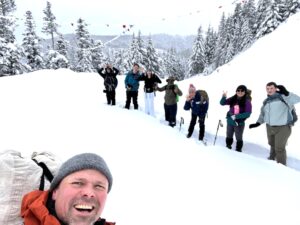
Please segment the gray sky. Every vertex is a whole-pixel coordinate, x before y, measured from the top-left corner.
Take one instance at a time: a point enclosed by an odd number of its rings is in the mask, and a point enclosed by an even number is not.
[[[139,30],[145,35],[160,33],[176,34],[183,35],[196,34],[199,26],[202,25],[205,30],[209,23],[215,27],[218,25],[222,11],[232,12],[233,3],[238,0],[183,0],[179,1],[163,0],[154,0],[150,1],[136,0],[129,0],[125,1],[117,0],[102,1],[90,0],[79,1],[69,0],[49,0],[52,5],[52,10],[57,19],[57,23],[61,25],[60,30],[61,33],[73,33],[76,27],[76,22],[80,17],[86,21],[88,25],[88,29],[91,34],[111,34],[116,35],[124,33],[130,34]],[[19,22],[19,30],[23,28],[25,11],[29,10],[32,11],[34,19],[37,25],[37,32],[42,25],[43,11],[46,6],[46,0],[16,0],[17,10],[17,14],[21,19]]]

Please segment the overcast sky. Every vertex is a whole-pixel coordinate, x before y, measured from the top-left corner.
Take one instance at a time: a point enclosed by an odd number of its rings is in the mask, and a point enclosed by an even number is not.
[[[70,33],[74,32],[75,28],[72,24],[76,25],[76,21],[81,17],[89,24],[88,29],[91,34],[111,34],[116,35],[124,33],[130,34],[139,30],[146,35],[150,34],[163,33],[185,35],[196,34],[199,26],[202,25],[205,30],[208,25],[217,26],[221,15],[223,11],[232,12],[232,8],[237,0],[187,0],[176,2],[169,0],[151,0],[153,1],[129,0],[124,1],[116,0],[103,1],[89,0],[80,1],[68,0],[49,0],[52,5],[52,10],[57,19],[57,23],[61,25],[60,30],[61,33]],[[37,25],[37,31],[39,31],[42,24],[43,12],[46,6],[46,0],[16,0],[17,10],[17,15],[20,17],[18,31],[22,30],[25,12],[28,10],[32,11],[34,19]]]

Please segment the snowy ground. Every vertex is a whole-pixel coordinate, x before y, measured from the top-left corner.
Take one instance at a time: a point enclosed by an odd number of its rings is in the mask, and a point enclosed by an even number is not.
[[[292,56],[291,49],[296,56],[300,51],[300,34],[299,29],[300,13],[267,37],[260,40],[250,49],[239,56],[229,64],[224,66],[209,77],[198,76],[178,83],[185,96],[190,82],[200,89],[206,89],[210,97],[210,106],[206,125],[207,129],[206,136],[209,146],[205,146],[197,140],[198,128],[195,130],[193,138],[185,138],[190,117],[190,112],[183,111],[184,97],[180,97],[178,119],[183,116],[185,123],[180,131],[178,127],[172,128],[164,124],[163,97],[165,93],[158,93],[155,99],[156,119],[143,113],[143,92],[139,95],[140,110],[125,110],[123,106],[125,102],[124,76],[119,76],[119,86],[117,90],[117,106],[107,106],[103,89],[103,80],[98,74],[80,74],[67,70],[52,71],[48,70],[35,72],[25,76],[1,77],[0,82],[0,138],[0,150],[12,149],[21,151],[26,157],[34,151],[51,151],[63,160],[81,152],[95,152],[104,157],[112,171],[114,182],[103,217],[111,221],[117,221],[117,225],[136,224],[237,224],[272,224],[299,225],[300,195],[300,156],[299,145],[300,121],[294,128],[287,147],[288,155],[288,167],[266,159],[268,155],[268,147],[264,125],[252,130],[245,129],[243,154],[224,148],[225,129],[225,114],[228,108],[218,104],[223,91],[227,90],[229,96],[234,94],[236,87],[240,84],[246,84],[253,92],[253,113],[247,121],[247,125],[256,121],[263,100],[266,96],[265,85],[269,80],[285,85],[288,90],[300,94],[295,74],[299,74],[299,57]],[[220,128],[215,147],[213,143],[219,118],[224,122],[224,127]],[[300,113],[300,108],[297,104],[296,108]]]

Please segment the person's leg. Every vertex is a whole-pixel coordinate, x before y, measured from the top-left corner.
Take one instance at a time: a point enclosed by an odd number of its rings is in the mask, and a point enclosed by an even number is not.
[[[190,138],[192,136],[194,129],[197,119],[197,115],[196,115],[192,113],[191,114],[191,118],[190,125],[189,125],[187,137]]]
[[[268,159],[273,160],[275,160],[276,155],[275,150],[275,129],[267,124],[266,126],[267,134],[268,143],[270,146],[270,154],[268,158]]]
[[[131,96],[131,91],[126,91],[126,101],[125,108],[129,109],[130,108]]]
[[[201,117],[199,117],[199,140],[203,140],[205,132],[205,116]]]
[[[237,142],[236,145],[236,151],[240,152],[242,151],[243,143],[243,137],[244,127],[246,126],[242,125],[240,125],[235,127],[234,126],[234,131]]]
[[[136,111],[138,108],[138,91],[132,91],[132,95],[134,108]]]
[[[286,165],[287,156],[286,151],[286,146],[288,139],[291,134],[291,127],[288,125],[284,125],[286,126],[282,126],[276,127],[277,131],[275,135],[275,145],[276,161],[281,164]]]
[[[175,104],[170,106],[170,118],[169,125],[172,127],[176,126],[176,122],[177,108],[177,103]]]
[[[115,100],[116,93],[114,89],[112,92],[111,90],[111,95],[112,105],[115,105],[116,103],[116,98]]]
[[[232,149],[233,137],[234,131],[234,127],[228,124],[227,124],[226,139],[226,146],[228,149]]]

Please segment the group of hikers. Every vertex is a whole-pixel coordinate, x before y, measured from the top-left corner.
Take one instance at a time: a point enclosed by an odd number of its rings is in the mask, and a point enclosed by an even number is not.
[[[269,82],[266,86],[267,96],[261,107],[261,111],[257,122],[249,125],[250,130],[266,122],[267,137],[270,148],[270,154],[268,159],[275,160],[279,163],[286,165],[286,146],[288,139],[291,134],[291,127],[293,124],[293,117],[292,110],[295,104],[300,102],[300,97],[294,93],[290,92],[282,85],[278,85],[274,82]],[[126,93],[126,99],[125,108],[129,110],[132,99],[134,109],[138,109],[138,96],[139,82],[144,80],[145,104],[145,112],[150,115],[154,116],[154,101],[155,91],[165,91],[164,102],[165,119],[171,127],[176,126],[176,120],[178,96],[182,96],[183,93],[175,82],[177,80],[173,75],[166,79],[167,84],[161,87],[157,86],[162,80],[149,69],[144,73],[140,68],[138,64],[134,63],[132,69],[126,75],[125,81]],[[243,146],[243,135],[245,127],[245,121],[252,114],[251,90],[247,89],[246,85],[240,85],[236,88],[236,92],[232,97],[227,97],[227,92],[224,92],[220,101],[220,106],[229,105],[229,110],[226,116],[227,125],[225,142],[228,149],[232,149],[235,135],[236,143],[235,150],[241,153]],[[199,125],[199,140],[203,141],[205,133],[205,120],[209,106],[209,100],[207,94],[204,90],[197,90],[193,84],[190,84],[188,92],[184,106],[184,110],[191,110],[191,118],[187,134],[187,138],[191,137],[198,119]],[[116,68],[108,64],[105,68],[98,69],[98,72],[104,79],[105,90],[108,104],[115,105],[115,89],[117,85],[116,76],[119,72]]]
[[[24,225],[42,225],[83,224],[106,225],[112,225],[116,223],[108,222],[101,216],[108,194],[112,187],[113,177],[106,163],[102,157],[93,153],[83,153],[72,157],[60,166],[51,183],[49,190],[43,191],[36,190],[25,195],[22,200],[21,215],[24,220]],[[291,134],[291,126],[295,119],[291,113],[293,105],[300,102],[300,96],[288,91],[283,85],[278,85],[274,82],[266,83],[267,98],[263,101],[260,114],[256,122],[249,125],[250,130],[265,123],[270,151],[269,159],[274,160],[286,166],[286,151],[285,147],[288,139]],[[165,91],[165,104],[166,118],[172,127],[176,125],[176,116],[177,106],[176,95],[182,95],[182,91],[174,84],[175,78],[169,77],[165,86],[159,88],[156,84],[161,82],[159,78],[150,71],[145,74],[139,74],[139,67],[136,63],[132,70],[126,75],[125,84],[127,91],[125,108],[129,109],[131,100],[133,99],[134,108],[139,109],[137,100],[139,81],[145,81],[145,99],[153,100],[155,90]],[[221,106],[229,105],[229,110],[226,116],[227,120],[226,147],[232,150],[233,138],[236,137],[236,151],[242,152],[243,142],[243,134],[245,126],[245,121],[252,114],[251,91],[244,85],[239,85],[236,89],[236,93],[230,97],[224,92],[220,101]],[[207,93],[201,90],[197,90],[194,85],[190,84],[184,107],[185,110],[191,110],[191,119],[188,131],[187,138],[191,137],[198,118],[199,122],[199,140],[203,140],[205,129],[205,119],[209,105]],[[97,71],[105,78],[105,91],[108,104],[115,105],[115,89],[118,83],[114,79],[119,72],[115,67],[108,66]],[[151,109],[153,103],[147,103]],[[151,116],[153,111],[148,112]]]

